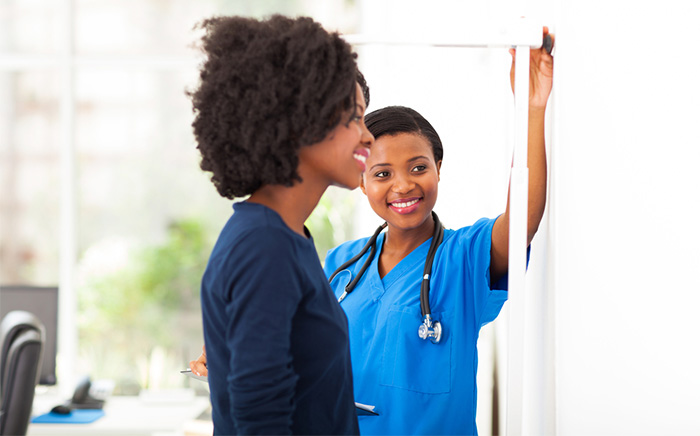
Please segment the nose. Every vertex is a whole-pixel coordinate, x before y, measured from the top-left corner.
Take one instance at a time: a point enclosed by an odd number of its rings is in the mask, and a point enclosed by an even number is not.
[[[409,175],[405,174],[401,172],[397,172],[394,177],[393,183],[391,188],[393,193],[402,194],[407,194],[415,188],[416,184],[412,180]]]
[[[362,123],[362,131],[360,141],[362,145],[368,148],[371,148],[375,140],[374,136],[372,134],[364,123]]]

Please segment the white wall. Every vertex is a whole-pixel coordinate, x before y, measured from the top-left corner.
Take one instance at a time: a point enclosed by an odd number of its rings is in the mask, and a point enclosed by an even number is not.
[[[563,0],[558,32],[554,114],[555,138],[553,145],[549,236],[553,245],[546,265],[555,271],[549,289],[556,300],[556,366],[558,435],[699,434],[700,424],[697,415],[700,404],[700,350],[698,346],[700,289],[700,186],[697,167],[700,160],[700,87],[698,76],[697,44],[700,40],[700,7],[697,2],[677,0],[665,2],[623,2]]]

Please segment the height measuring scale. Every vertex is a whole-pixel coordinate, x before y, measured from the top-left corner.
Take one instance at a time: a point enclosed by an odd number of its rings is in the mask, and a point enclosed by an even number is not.
[[[510,199],[508,293],[509,304],[506,399],[506,435],[511,436],[522,435],[523,408],[524,346],[527,231],[528,176],[527,158],[528,142],[529,70],[530,49],[543,46],[542,27],[522,18],[506,25],[491,24],[487,31],[464,29],[442,35],[419,36],[415,35],[346,35],[345,39],[350,43],[356,45],[374,44],[407,46],[408,45],[442,47],[493,48],[503,49],[516,48],[514,83],[515,111],[513,155],[510,184]]]

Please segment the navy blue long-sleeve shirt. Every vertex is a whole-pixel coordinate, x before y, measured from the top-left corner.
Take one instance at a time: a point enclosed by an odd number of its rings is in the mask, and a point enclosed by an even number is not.
[[[215,435],[255,434],[359,434],[353,396],[353,385],[349,352],[347,318],[335,299],[322,269],[311,237],[306,238],[290,230],[275,211],[258,204],[243,202],[234,204],[234,213],[223,229],[214,248],[202,281],[202,310]]]

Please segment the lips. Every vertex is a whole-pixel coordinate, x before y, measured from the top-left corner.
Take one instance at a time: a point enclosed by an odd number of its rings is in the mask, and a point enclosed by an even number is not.
[[[353,158],[361,165],[362,171],[364,171],[366,167],[366,161],[370,154],[369,149],[363,147],[355,150],[353,154]]]
[[[407,214],[413,212],[418,209],[423,198],[417,197],[412,198],[400,199],[390,202],[389,205],[390,209],[400,214]]]

